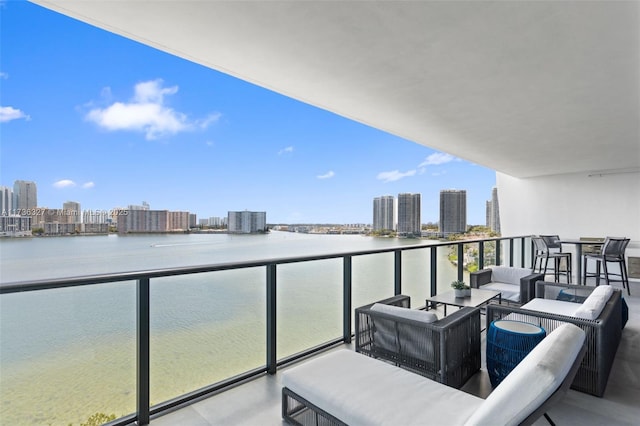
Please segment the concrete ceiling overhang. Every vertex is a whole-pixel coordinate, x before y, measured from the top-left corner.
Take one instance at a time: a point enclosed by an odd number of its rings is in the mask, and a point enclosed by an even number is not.
[[[93,0],[34,0],[33,2],[82,21],[368,125],[516,177],[526,177],[570,173],[638,169],[640,165],[640,3],[636,1],[330,1],[187,1],[131,0],[124,2]]]

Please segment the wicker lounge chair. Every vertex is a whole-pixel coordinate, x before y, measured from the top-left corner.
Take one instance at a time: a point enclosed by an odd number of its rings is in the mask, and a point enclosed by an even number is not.
[[[439,320],[430,312],[410,309],[410,297],[401,295],[361,307],[356,309],[356,351],[366,355],[388,361],[439,382],[459,389],[472,375],[480,369],[481,361],[480,334],[480,309],[468,307],[459,310]]]
[[[288,423],[299,425],[421,425],[427,424],[474,425],[531,425],[565,395],[585,352],[585,332],[571,324],[564,324],[540,342],[489,395],[486,400],[397,367],[345,349],[336,350],[282,372],[282,417]]]
[[[487,323],[504,318],[524,321],[541,326],[549,333],[563,323],[575,324],[586,332],[587,353],[572,385],[573,389],[601,397],[604,393],[610,372],[621,337],[622,323],[622,312],[621,291],[608,286],[592,287],[539,281],[536,285],[536,299],[520,307],[491,304],[487,306]],[[587,301],[594,291],[596,292],[591,300],[597,299],[598,293],[611,292],[598,311],[593,311],[592,318],[584,316],[585,308],[578,315],[577,310],[586,307]]]

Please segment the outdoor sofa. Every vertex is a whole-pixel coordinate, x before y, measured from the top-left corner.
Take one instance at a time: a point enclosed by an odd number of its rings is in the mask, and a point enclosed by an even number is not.
[[[540,273],[532,273],[531,269],[514,267],[500,266],[492,266],[492,267],[477,271],[470,274],[470,287],[497,291],[501,292],[501,300],[510,303],[523,304],[535,297],[535,283],[540,280],[544,280],[544,274]]]
[[[544,338],[485,399],[445,385],[406,370],[346,349],[338,349],[282,372],[282,415],[286,422],[299,425],[425,425],[497,425],[506,426],[533,423],[566,393],[585,352],[585,332],[571,324],[564,324]]]
[[[622,333],[622,314],[621,291],[606,285],[595,287],[539,281],[536,285],[536,298],[520,307],[492,304],[487,306],[487,323],[502,319],[510,319],[533,323],[542,327],[549,333],[565,322],[574,324],[586,332],[587,353],[572,385],[573,389],[601,397],[603,396]]]
[[[355,346],[356,352],[384,360],[452,387],[459,388],[474,374],[481,368],[481,338],[480,309],[469,307],[462,308],[441,319],[431,312],[422,310],[410,309],[410,296],[399,295],[357,308],[355,312]]]

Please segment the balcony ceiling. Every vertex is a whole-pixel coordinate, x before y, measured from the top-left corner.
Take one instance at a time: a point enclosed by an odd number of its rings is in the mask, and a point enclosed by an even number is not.
[[[579,172],[640,169],[640,66],[640,1],[575,1],[435,1],[409,2],[351,1],[347,2],[305,1],[174,1],[132,0],[125,2],[74,0],[33,0],[38,4],[104,29],[368,125],[516,177],[526,177]]]

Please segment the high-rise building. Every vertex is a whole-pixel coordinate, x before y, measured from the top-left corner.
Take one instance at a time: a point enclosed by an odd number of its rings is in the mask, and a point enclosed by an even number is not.
[[[398,220],[397,231],[399,236],[413,237],[417,237],[421,236],[421,195],[418,193],[400,193],[398,196],[398,201],[397,214]]]
[[[63,208],[61,216],[59,220],[60,223],[81,223],[81,216],[80,203],[71,201],[68,201],[63,204]]]
[[[375,197],[373,203],[373,231],[386,230],[395,230],[394,200],[394,196],[382,196],[380,197]]]
[[[13,200],[14,196],[12,189],[4,186],[0,186],[0,214],[3,216],[8,216],[14,214],[13,210],[14,206]]]
[[[14,183],[14,190],[13,190],[16,201],[14,208],[19,210],[17,211],[26,211],[28,209],[35,209],[37,206],[37,187],[35,182],[30,181],[16,180]],[[25,214],[27,213],[20,213]]]
[[[487,201],[487,217],[486,226],[494,232],[501,234],[500,219],[499,209],[498,194],[497,187],[493,187],[492,190],[492,199]]]
[[[155,232],[167,232],[170,230],[169,225],[169,211],[165,210],[159,210],[137,209],[136,206],[129,206],[134,208],[125,210],[118,216],[117,229],[119,233],[126,233],[130,232],[134,233]]]
[[[462,233],[466,232],[467,228],[466,205],[466,190],[441,190],[440,195],[440,218],[439,225],[441,235],[446,236],[451,234]]]
[[[233,233],[251,233],[264,232],[266,229],[266,212],[236,211],[228,211],[228,232]]]
[[[107,224],[110,222],[109,211],[105,210],[85,210],[82,214],[82,222],[85,224]]]
[[[177,230],[188,230],[190,227],[190,213],[185,211],[170,211],[167,216],[168,224],[168,228],[170,231]]]

